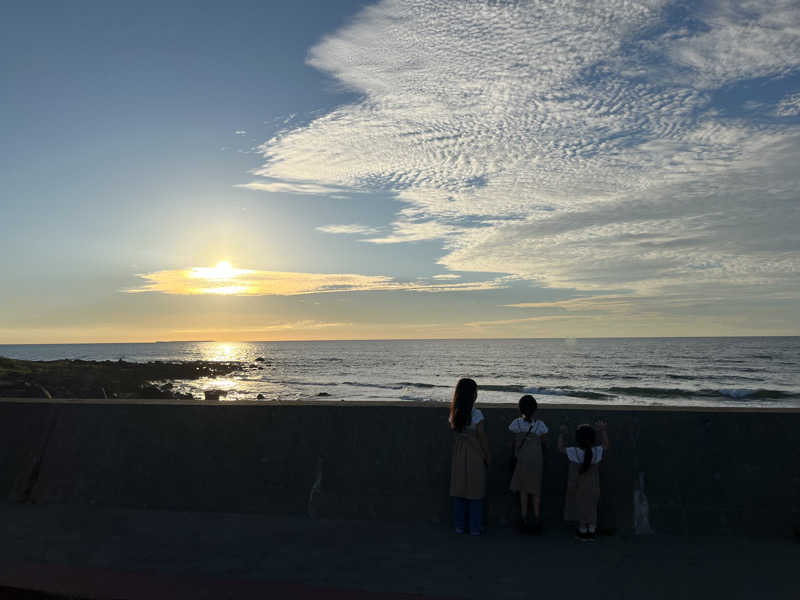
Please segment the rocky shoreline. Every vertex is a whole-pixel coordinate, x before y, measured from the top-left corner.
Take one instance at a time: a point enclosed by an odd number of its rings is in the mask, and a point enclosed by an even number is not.
[[[137,363],[124,361],[96,361],[74,360],[36,361],[20,360],[0,357],[0,397],[69,399],[74,398],[97,399],[132,398],[155,399],[193,399],[193,395],[177,392],[171,382],[175,380],[193,380],[201,378],[222,376],[247,368],[243,363],[206,361]]]

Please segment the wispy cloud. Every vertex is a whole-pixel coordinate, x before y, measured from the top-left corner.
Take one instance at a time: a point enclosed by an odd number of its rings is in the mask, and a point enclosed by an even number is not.
[[[524,324],[547,322],[574,318],[573,316],[559,315],[543,315],[545,316],[526,317],[507,319],[501,319],[481,321],[476,321],[464,323],[465,326],[475,328],[482,328],[491,327],[493,328],[512,325],[513,326]]]
[[[424,221],[419,221],[401,220],[393,223],[391,233],[383,237],[371,238],[365,241],[377,244],[387,244],[406,243],[445,238],[463,231],[464,229],[432,220]]]
[[[286,193],[310,195],[329,194],[335,193],[341,191],[341,187],[321,185],[313,182],[291,181],[277,181],[263,180],[242,184],[237,184],[235,187],[259,191],[278,193]]]
[[[368,239],[375,244],[440,239],[445,251],[438,263],[456,272],[503,272],[546,286],[598,291],[626,290],[633,295],[654,297],[667,287],[707,297],[714,286],[776,286],[800,295],[800,207],[797,203],[800,125],[768,115],[755,119],[752,102],[762,103],[781,116],[795,115],[797,90],[790,88],[781,103],[744,93],[740,111],[719,108],[715,100],[736,86],[771,77],[789,87],[800,69],[800,13],[794,0],[692,3],[687,19],[675,19],[671,3],[657,0],[609,0],[587,3],[501,3],[386,0],[361,12],[352,23],[321,41],[309,53],[309,62],[362,97],[264,143],[265,162],[256,174],[289,186],[310,181],[322,189],[389,190],[406,203],[387,234]]]
[[[286,321],[277,321],[246,326],[234,327],[226,327],[222,330],[227,333],[241,333],[245,332],[253,334],[261,332],[268,332],[302,330],[314,330],[349,327],[354,324],[351,322],[329,322],[310,319],[302,319],[304,320]],[[182,328],[169,330],[171,334],[205,334],[218,332],[222,329],[218,327],[214,328]]]
[[[380,229],[358,224],[331,224],[329,225],[321,226],[316,228],[317,230],[325,233],[343,235],[370,235],[378,233]]]
[[[749,286],[745,284],[711,284],[700,285],[687,292],[683,286],[666,286],[653,295],[619,294],[607,294],[572,298],[563,300],[523,302],[505,305],[506,308],[526,309],[522,312],[533,312],[535,316],[560,315],[594,317],[623,321],[630,318],[646,319],[650,320],[668,316],[675,317],[735,315],[739,309],[733,299],[753,305],[759,304],[783,311],[787,305],[791,305],[798,295],[791,287],[768,291],[758,286]],[[749,319],[749,314],[739,315],[743,323]]]
[[[438,274],[432,276],[433,279],[442,280],[458,279],[462,276],[458,274]]]
[[[436,292],[463,291],[481,291],[506,287],[509,281],[507,277],[476,282],[443,283],[401,282],[391,277],[353,274],[330,274],[268,271],[248,269],[228,269],[221,273],[218,267],[196,267],[190,269],[164,270],[138,275],[144,282],[141,286],[124,291],[131,293],[153,292],[178,295],[276,296],[288,296],[325,293],[379,291]]]
[[[671,295],[646,296],[624,295],[607,295],[580,297],[556,301],[525,302],[507,305],[505,307],[527,309],[558,315],[568,314],[572,316],[579,314],[585,315],[624,316],[622,315],[652,316],[667,309],[671,311],[696,307],[698,301],[696,297],[677,294]],[[724,296],[718,295],[705,297],[705,302],[712,303],[724,301]]]

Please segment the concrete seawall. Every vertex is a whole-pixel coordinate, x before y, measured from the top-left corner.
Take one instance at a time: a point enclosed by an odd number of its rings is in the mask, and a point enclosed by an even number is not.
[[[9,502],[76,505],[346,518],[447,522],[449,518],[448,478],[452,439],[447,428],[447,407],[439,405],[333,403],[247,403],[48,401],[0,401],[0,432],[5,443],[0,458],[0,490]],[[551,527],[560,522],[566,476],[566,459],[553,450],[559,424],[575,425],[601,417],[608,418],[612,449],[602,467],[601,529],[627,534],[645,530],[644,515],[655,532],[688,535],[719,534],[789,537],[800,523],[800,416],[797,410],[698,410],[562,406],[541,408],[539,415],[551,428],[551,448],[546,454],[542,508]],[[510,439],[505,427],[518,414],[514,407],[483,406],[493,455],[488,501],[489,526],[501,526],[513,522],[518,511],[516,498],[508,492]],[[644,513],[641,493],[633,500],[642,481],[649,511]]]

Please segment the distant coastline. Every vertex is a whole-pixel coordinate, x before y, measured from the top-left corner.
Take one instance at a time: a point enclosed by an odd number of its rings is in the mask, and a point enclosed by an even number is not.
[[[157,340],[151,343],[159,344],[178,343],[214,343],[216,340],[166,340],[168,341],[161,340]]]

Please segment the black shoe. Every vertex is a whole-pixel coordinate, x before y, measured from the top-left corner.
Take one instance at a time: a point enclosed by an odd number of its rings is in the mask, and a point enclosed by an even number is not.
[[[580,532],[582,531],[576,529],[575,535],[575,539],[579,541],[584,542],[589,541],[589,537],[587,536],[591,535],[587,532]]]
[[[595,542],[597,539],[597,533],[598,532],[594,531],[593,532],[589,532],[585,535],[587,535],[586,541]]]

